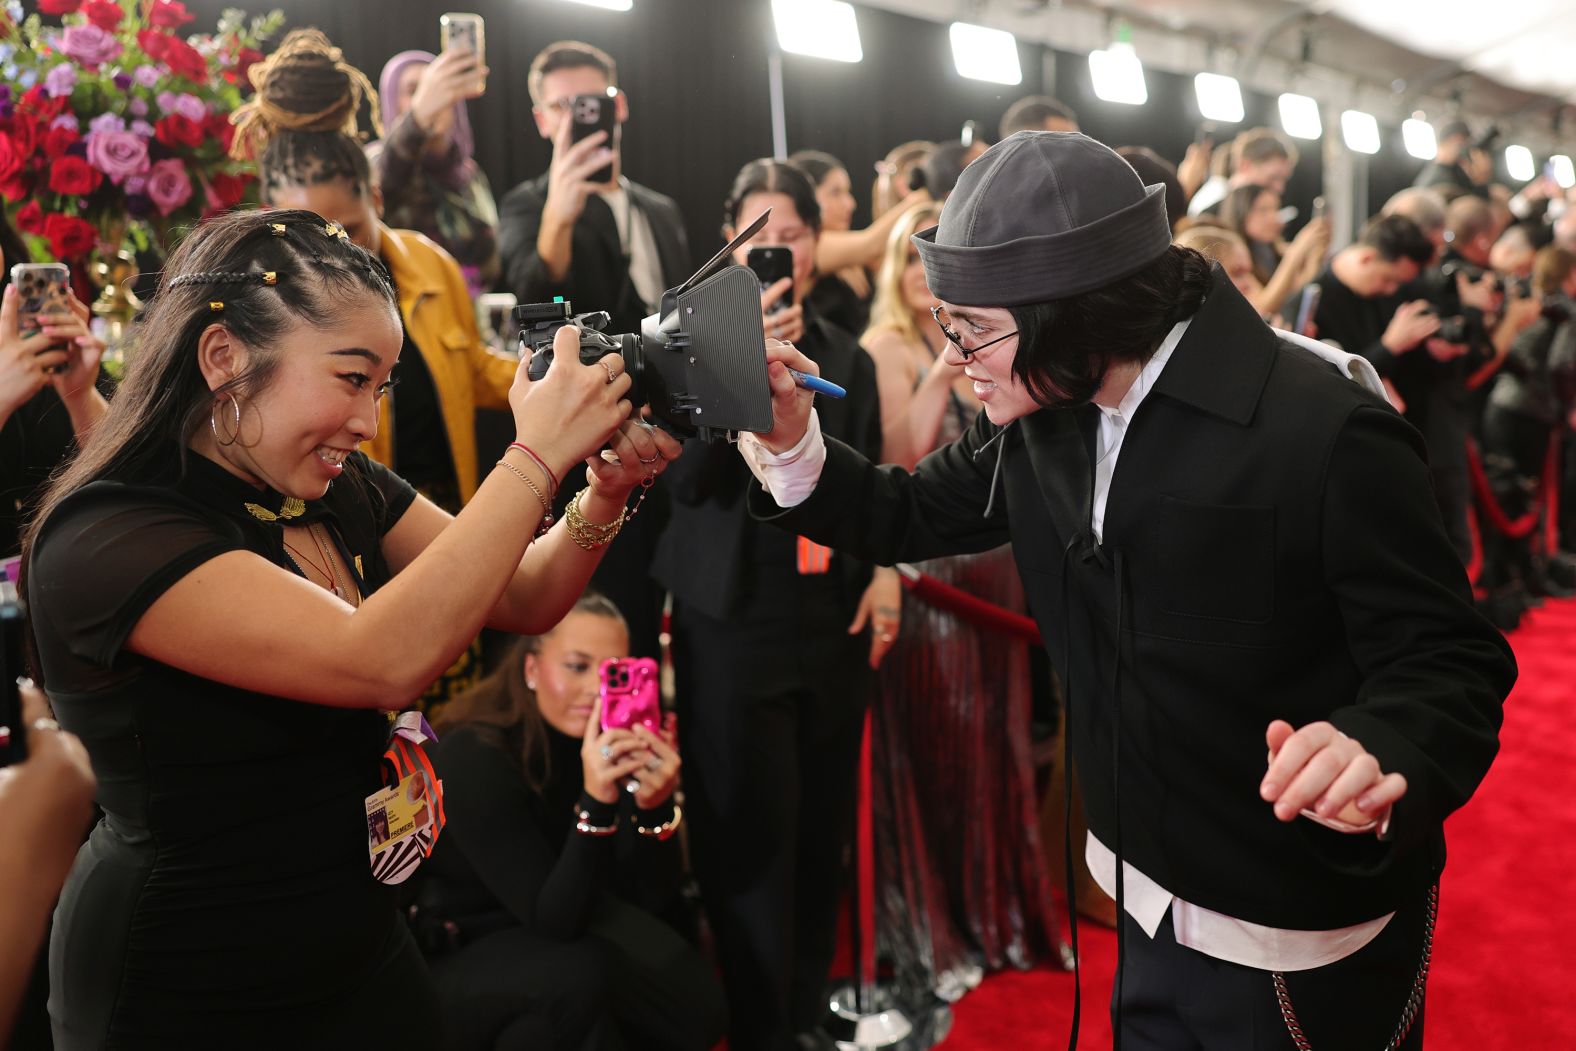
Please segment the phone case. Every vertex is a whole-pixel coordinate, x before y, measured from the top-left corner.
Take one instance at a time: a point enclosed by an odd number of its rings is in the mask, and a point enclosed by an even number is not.
[[[608,135],[602,147],[609,148],[613,146],[617,119],[617,102],[611,95],[583,94],[574,97],[571,108],[571,140],[577,142],[589,137],[597,131],[603,131]],[[613,171],[611,163],[589,176],[587,181],[595,183],[612,183]]]
[[[747,254],[747,265],[756,275],[763,292],[772,285],[784,278],[791,278],[793,274],[793,263],[792,250],[786,247],[775,246],[751,248]],[[792,304],[792,296],[790,291],[771,308],[773,313]]]
[[[659,674],[656,662],[650,658],[614,658],[603,662],[600,669],[602,709],[601,714],[602,729],[629,729],[641,723],[654,732],[660,731],[661,719]]]
[[[464,48],[472,51],[480,62],[485,65],[485,37],[484,22],[480,15],[467,13],[449,12],[440,17],[440,49],[445,50]]]

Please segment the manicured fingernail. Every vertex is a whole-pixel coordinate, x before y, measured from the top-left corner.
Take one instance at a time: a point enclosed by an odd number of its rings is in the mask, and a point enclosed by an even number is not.
[[[1272,800],[1279,794],[1279,787],[1276,783],[1269,781],[1265,781],[1261,786],[1261,796],[1267,800]]]
[[[1374,804],[1374,800],[1370,797],[1364,796],[1357,801],[1357,806],[1359,810],[1366,812],[1373,808]]]

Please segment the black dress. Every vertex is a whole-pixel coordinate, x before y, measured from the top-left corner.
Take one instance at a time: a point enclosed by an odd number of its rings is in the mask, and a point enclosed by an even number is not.
[[[373,881],[366,852],[364,797],[381,786],[379,763],[390,725],[384,713],[303,703],[211,682],[123,649],[141,615],[164,591],[199,565],[228,551],[248,550],[288,568],[280,530],[245,511],[247,502],[279,510],[279,494],[257,491],[199,454],[185,453],[185,476],[170,470],[141,484],[96,482],[71,495],[49,516],[32,555],[28,581],[30,609],[49,695],[61,724],[84,740],[98,779],[103,816],[76,860],[57,911],[50,950],[51,1006],[56,1047],[431,1047],[438,1041],[437,1007],[423,962],[386,886]],[[330,492],[294,522],[324,520],[369,594],[390,578],[378,543],[414,500],[413,489],[357,452]],[[238,596],[231,610],[237,618],[274,616]]]

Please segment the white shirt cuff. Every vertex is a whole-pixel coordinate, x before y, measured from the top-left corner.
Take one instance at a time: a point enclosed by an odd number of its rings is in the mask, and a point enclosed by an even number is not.
[[[794,507],[806,500],[814,490],[825,462],[826,453],[817,412],[812,410],[806,433],[794,447],[781,454],[771,453],[753,432],[745,432],[740,435],[737,444],[738,450],[754,476],[771,495],[778,505],[784,508]]]

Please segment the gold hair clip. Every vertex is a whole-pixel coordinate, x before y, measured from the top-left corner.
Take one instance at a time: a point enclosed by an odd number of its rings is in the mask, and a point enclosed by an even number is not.
[[[331,221],[323,228],[326,235],[337,238],[341,240],[348,240],[348,233],[341,223],[335,221]]]
[[[221,301],[210,301],[208,305],[211,312],[216,313],[222,312],[225,307],[225,303]]]
[[[262,281],[265,286],[273,286],[277,284],[278,279],[277,272],[273,271],[267,271],[262,273]]]
[[[273,236],[280,237],[286,236],[287,230],[286,225],[282,223],[271,223],[270,226]]]

